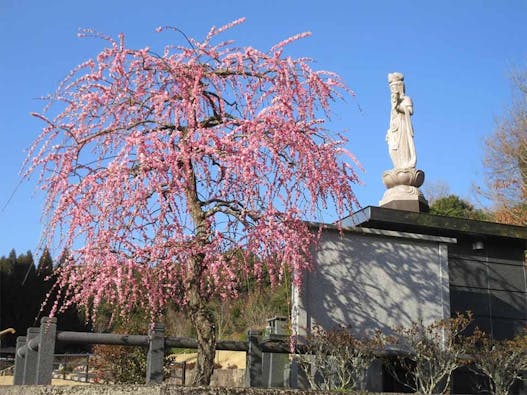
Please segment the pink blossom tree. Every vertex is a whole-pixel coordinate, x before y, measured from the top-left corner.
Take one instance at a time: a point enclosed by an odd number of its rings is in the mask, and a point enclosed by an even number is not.
[[[116,41],[104,36],[110,45],[96,56],[74,69],[50,98],[44,114],[33,114],[46,123],[42,132],[33,145],[27,160],[27,175],[38,171],[39,183],[46,194],[47,241],[69,251],[70,263],[61,267],[57,284],[61,292],[53,311],[74,304],[84,307],[92,319],[102,301],[116,307],[116,312],[125,315],[138,305],[156,318],[168,303],[177,303],[194,325],[198,341],[197,384],[208,384],[212,374],[216,340],[213,316],[207,308],[211,299],[236,297],[242,275],[278,283],[286,273],[292,273],[294,284],[301,282],[301,273],[312,265],[312,249],[319,236],[304,221],[332,203],[340,216],[356,206],[351,185],[357,181],[353,156],[343,148],[346,139],[325,129],[332,101],[350,92],[337,74],[312,70],[309,59],[285,57],[284,46],[309,34],[301,34],[279,43],[265,53],[250,47],[238,49],[230,41],[215,43],[215,36],[244,20],[240,19],[219,29],[213,28],[202,42],[189,38],[186,46],[167,46],[161,55],[148,49],[127,49],[123,35]]]

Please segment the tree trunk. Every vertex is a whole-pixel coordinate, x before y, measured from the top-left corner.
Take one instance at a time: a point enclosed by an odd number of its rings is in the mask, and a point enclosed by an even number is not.
[[[203,273],[204,269],[203,264],[204,256],[201,252],[192,257],[189,263],[192,269],[193,275],[189,280],[187,291],[189,298],[189,302],[187,306],[187,313],[196,331],[198,349],[197,355],[196,374],[193,381],[193,385],[209,385],[214,369],[214,365],[216,342],[215,322],[213,314],[207,307],[207,300],[200,292],[203,279]],[[188,175],[187,181],[188,185],[186,192],[188,210],[191,216],[195,226],[196,235],[194,240],[199,247],[205,245],[209,242],[210,232],[206,215],[202,209],[202,205],[198,195],[198,190],[192,161],[189,159],[186,164]]]
[[[197,306],[191,306],[190,319],[196,331],[198,348],[197,353],[196,375],[194,376],[193,385],[209,385],[214,369],[214,364],[216,344],[216,335],[215,331],[214,318],[212,314],[207,308],[206,304],[198,300]]]

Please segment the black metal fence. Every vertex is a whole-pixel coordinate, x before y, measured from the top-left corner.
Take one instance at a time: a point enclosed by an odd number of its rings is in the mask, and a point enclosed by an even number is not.
[[[80,381],[89,382],[90,380],[90,375],[89,370],[90,366],[89,362],[91,354],[54,354],[54,363],[52,371],[53,378],[60,378],[64,380]]]
[[[147,349],[146,383],[161,383],[163,379],[163,367],[165,352],[168,348],[180,348],[197,349],[197,343],[195,339],[180,337],[165,337],[165,329],[163,324],[154,324],[147,335],[134,335],[63,331],[58,331],[56,318],[43,317],[39,328],[28,328],[26,336],[17,337],[14,374],[14,385],[51,385],[55,355],[55,345],[59,343],[97,345],[96,344],[142,347]],[[282,336],[274,336],[261,342],[261,331],[250,330],[247,341],[218,340],[216,350],[243,351],[247,352],[246,363],[246,385],[252,387],[262,387],[262,359],[263,353],[291,353],[289,342]]]

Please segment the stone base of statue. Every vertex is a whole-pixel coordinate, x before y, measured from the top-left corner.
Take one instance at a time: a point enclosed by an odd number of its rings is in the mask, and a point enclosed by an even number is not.
[[[413,168],[407,168],[405,169],[392,169],[384,172],[383,177],[383,184],[388,188],[379,204],[382,207],[418,212],[428,212],[429,208],[428,203],[419,188],[423,184],[425,176],[424,171]]]

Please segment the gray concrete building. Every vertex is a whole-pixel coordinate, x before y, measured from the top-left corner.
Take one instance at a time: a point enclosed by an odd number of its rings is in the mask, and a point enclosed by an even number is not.
[[[314,270],[305,274],[303,288],[295,291],[292,316],[293,329],[300,335],[306,335],[316,323],[328,329],[340,325],[349,325],[359,334],[379,329],[389,333],[392,327],[418,321],[426,323],[449,317],[456,312],[472,311],[477,325],[497,338],[509,338],[527,325],[527,286],[524,260],[527,238],[527,228],[523,227],[376,207],[367,207],[344,219],[341,232],[334,225],[326,225],[316,256],[316,264]]]
[[[366,207],[343,220],[341,229],[325,224],[319,247],[315,253],[316,263],[312,271],[305,273],[302,288],[294,290],[292,308],[292,329],[301,338],[309,334],[316,324],[330,330],[340,325],[349,327],[358,337],[379,329],[389,335],[396,326],[407,326],[414,322],[428,323],[447,318],[458,312],[472,311],[474,318],[474,324],[497,339],[510,338],[527,326],[527,287],[525,263],[527,228],[488,222],[432,215],[427,213],[406,211],[382,207]],[[366,389],[377,391],[404,391],[385,373],[378,362],[370,370]],[[474,393],[479,382],[471,373],[460,370],[454,375],[452,391],[456,393]]]

